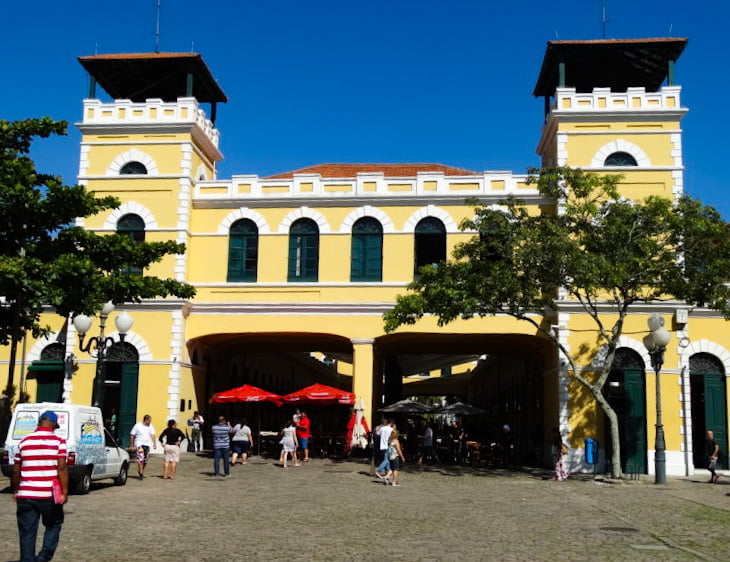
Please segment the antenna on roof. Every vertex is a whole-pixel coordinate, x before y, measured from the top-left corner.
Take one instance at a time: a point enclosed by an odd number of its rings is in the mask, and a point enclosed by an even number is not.
[[[602,0],[602,12],[601,16],[602,34],[602,38],[606,40],[606,24],[607,22],[606,15],[607,7],[606,9],[607,0]]]
[[[160,18],[161,4],[161,0],[157,0],[156,7],[156,19],[155,42],[155,53],[159,53],[160,33]]]

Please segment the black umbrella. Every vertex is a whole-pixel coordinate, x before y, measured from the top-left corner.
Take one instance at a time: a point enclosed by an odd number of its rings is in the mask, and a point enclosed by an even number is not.
[[[463,416],[470,415],[480,415],[485,413],[485,411],[481,409],[461,402],[457,402],[437,409],[433,413],[444,414],[450,414]]]
[[[378,411],[388,413],[400,413],[423,414],[432,412],[432,408],[426,405],[410,400],[402,400],[382,408]]]

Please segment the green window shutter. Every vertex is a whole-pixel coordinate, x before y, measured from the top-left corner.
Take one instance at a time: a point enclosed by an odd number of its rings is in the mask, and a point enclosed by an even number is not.
[[[382,281],[382,247],[383,243],[382,226],[377,220],[371,217],[363,217],[354,224],[351,245],[351,281]]]
[[[254,222],[248,219],[241,219],[233,224],[230,231],[227,282],[255,282],[257,278],[258,248],[258,228]]]
[[[124,235],[137,242],[145,242],[145,222],[141,217],[135,214],[127,214],[122,216],[117,223],[117,234]],[[135,275],[142,275],[143,272],[141,268],[130,265],[123,269],[123,273]]]
[[[296,221],[291,225],[289,240],[288,273],[288,282],[305,282],[318,280],[319,246],[319,232],[317,224],[311,219],[304,218]]]

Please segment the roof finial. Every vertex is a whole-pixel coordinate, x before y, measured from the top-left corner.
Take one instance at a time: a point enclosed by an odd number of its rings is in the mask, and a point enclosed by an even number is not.
[[[602,0],[602,12],[601,16],[602,34],[602,38],[606,40],[606,25],[607,21],[606,16],[607,8],[606,3],[607,5],[607,0]]]
[[[156,20],[155,43],[155,53],[159,53],[160,33],[160,18],[161,4],[161,0],[157,0],[156,7]]]

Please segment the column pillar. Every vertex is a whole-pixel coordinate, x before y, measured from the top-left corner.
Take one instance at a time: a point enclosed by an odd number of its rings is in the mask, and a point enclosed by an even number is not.
[[[369,424],[372,424],[373,417],[373,372],[374,360],[373,339],[352,339],[353,349],[353,386],[352,390],[355,395],[356,400],[362,399],[365,407],[364,414]]]

